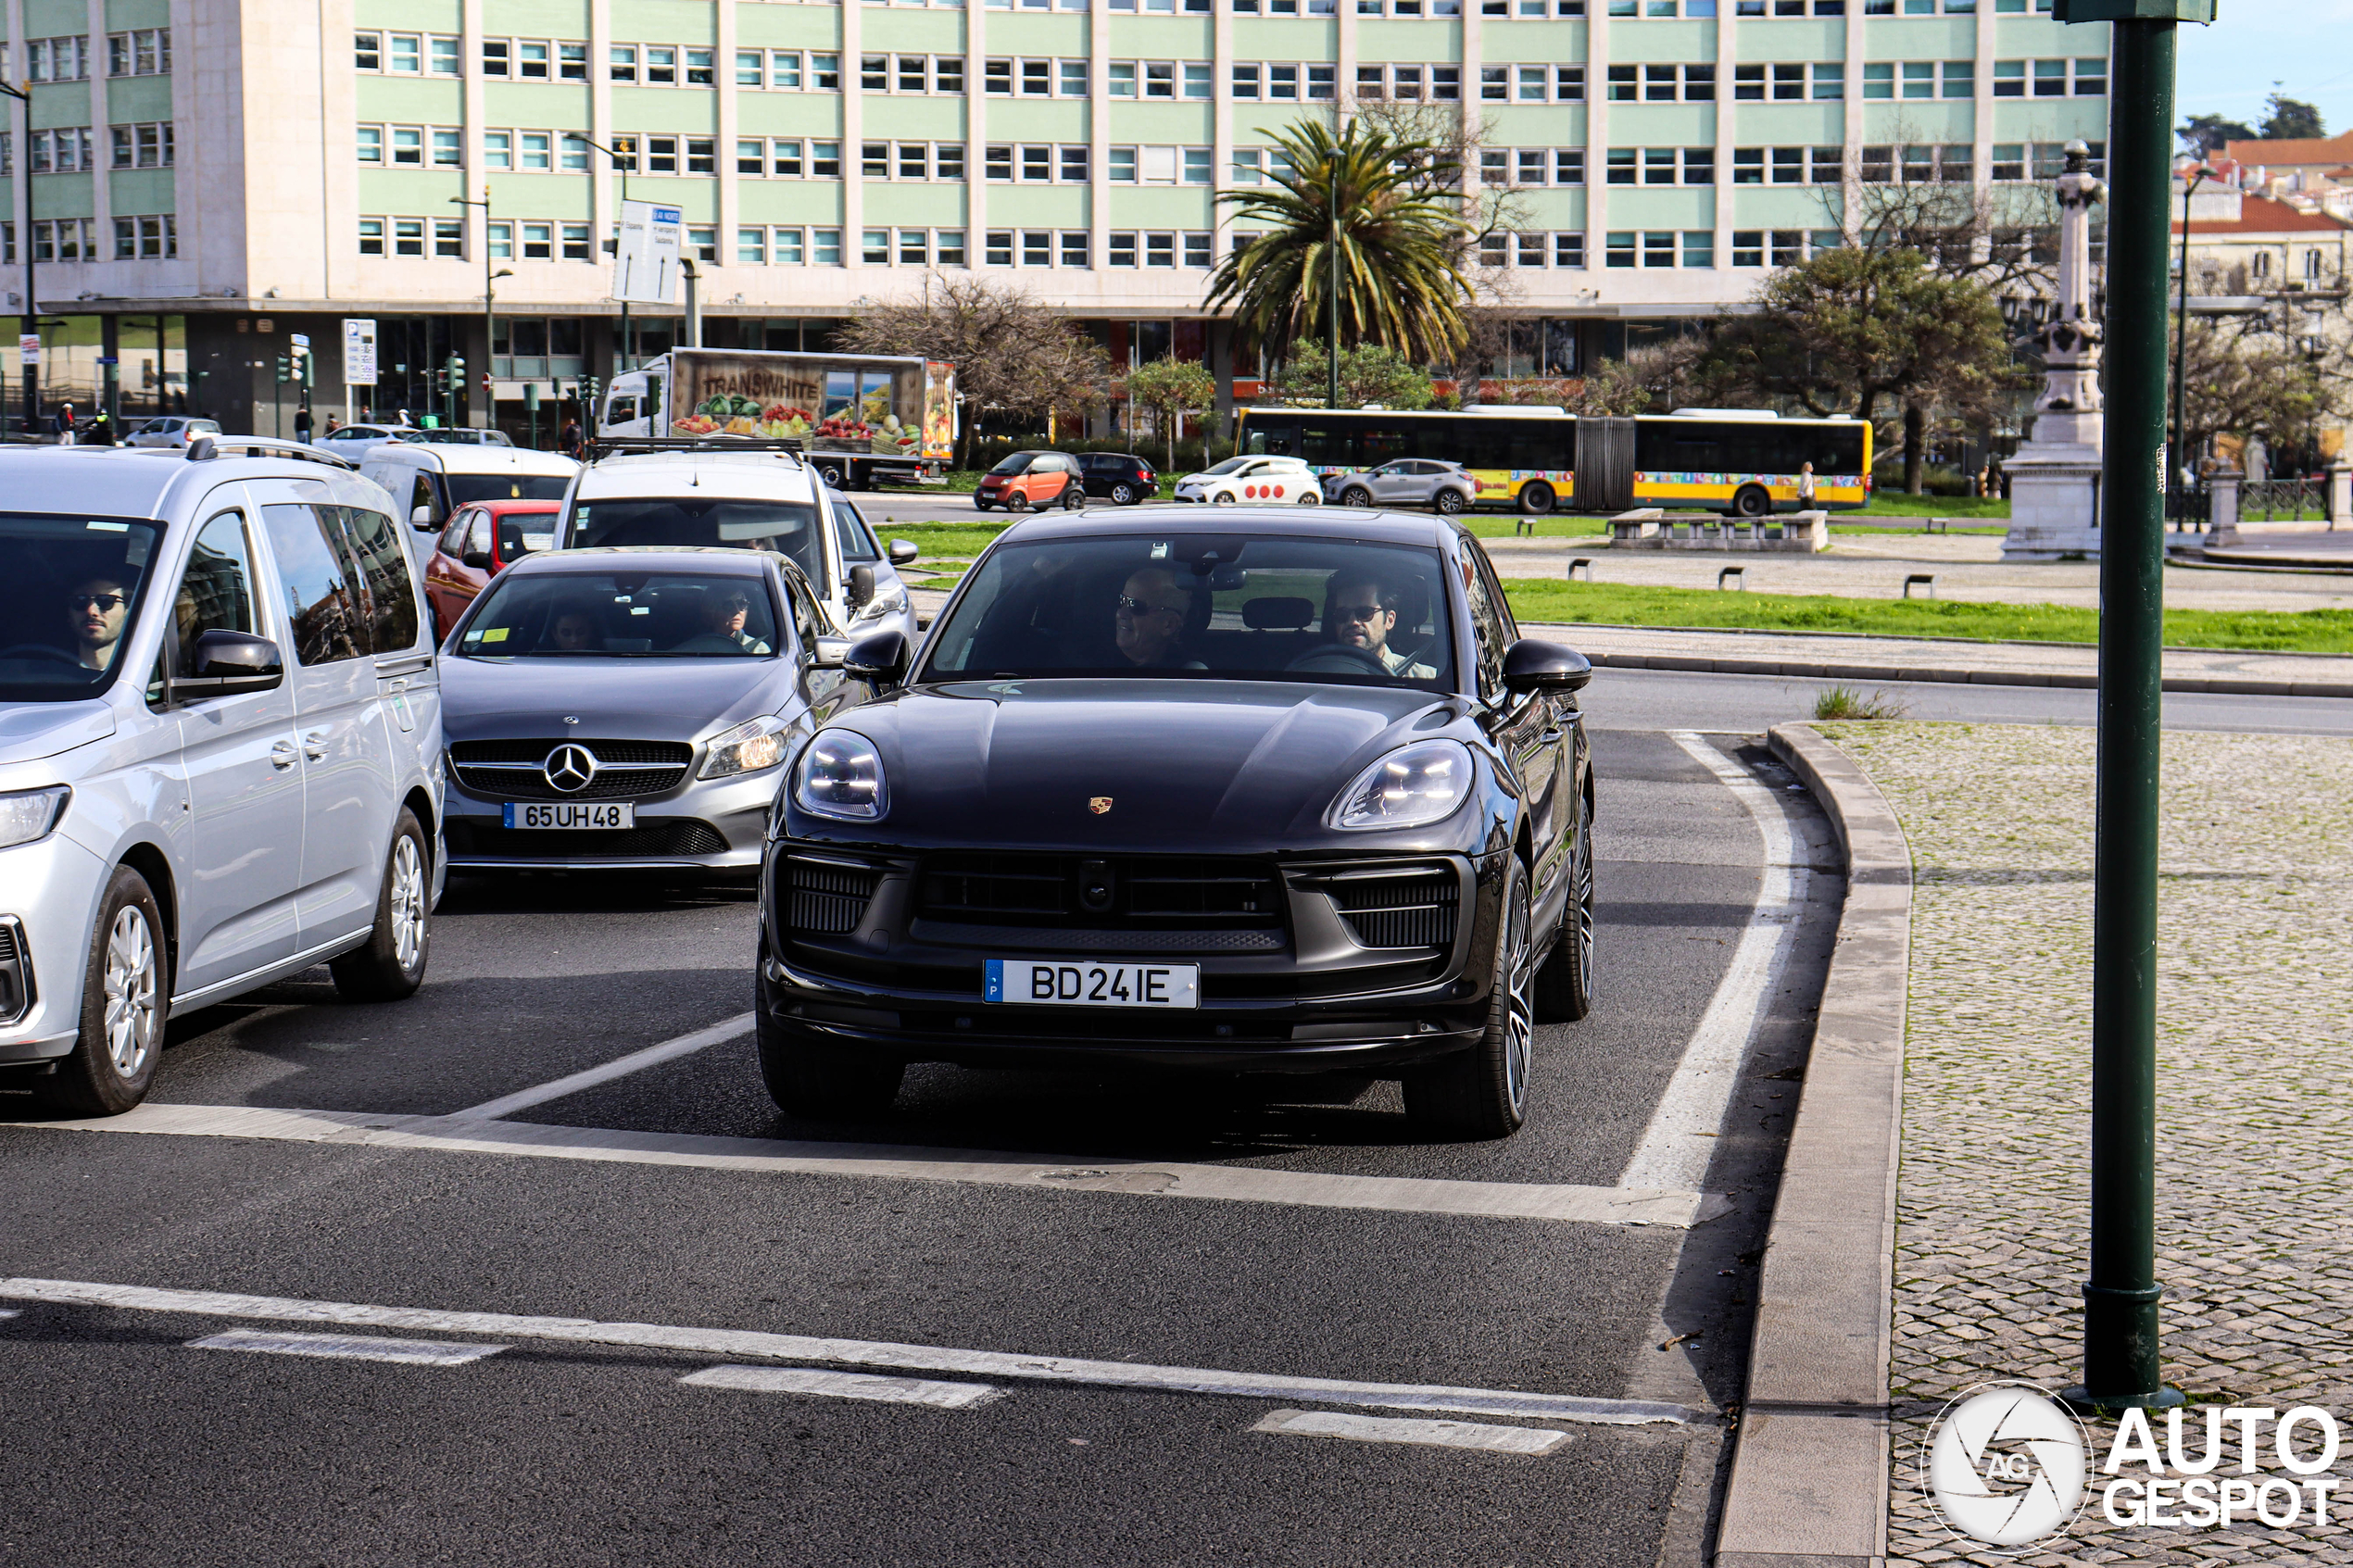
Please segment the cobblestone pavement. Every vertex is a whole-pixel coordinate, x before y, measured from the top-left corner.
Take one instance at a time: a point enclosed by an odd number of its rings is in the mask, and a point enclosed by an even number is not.
[[[2079,729],[1884,723],[1821,726],[1884,790],[1909,836],[1917,879],[1896,1272],[1891,1563],[2353,1563],[2353,1524],[2314,1529],[2118,1529],[2101,1519],[2095,1498],[2060,1550],[2018,1558],[1965,1549],[1931,1516],[1917,1483],[1919,1443],[1943,1400],[1979,1381],[2022,1377],[2057,1388],[2078,1377],[2087,1182],[2093,734]],[[2353,1155],[2344,1134],[2353,1093],[2353,740],[2171,733],[2164,737],[2158,1205],[2166,1378],[2203,1403],[2328,1407],[2343,1423],[2353,1404],[2353,1225],[2344,1212]],[[2095,1452],[2105,1455],[2113,1423],[2092,1423]]]

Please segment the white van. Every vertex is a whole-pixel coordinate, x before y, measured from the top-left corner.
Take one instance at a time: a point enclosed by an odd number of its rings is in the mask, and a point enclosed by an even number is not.
[[[830,487],[811,465],[788,450],[717,445],[664,450],[622,450],[583,469],[555,531],[554,549],[638,546],[757,548],[783,554],[799,564],[837,632],[855,636],[896,629],[914,646],[920,639],[907,588],[895,569],[917,558],[913,544],[881,541],[850,500]]]
[[[450,444],[429,445],[393,441],[371,449],[361,460],[362,476],[382,485],[393,497],[411,529],[420,533],[439,532],[455,510],[472,502],[510,499],[562,500],[581,465],[562,455],[505,446]]]

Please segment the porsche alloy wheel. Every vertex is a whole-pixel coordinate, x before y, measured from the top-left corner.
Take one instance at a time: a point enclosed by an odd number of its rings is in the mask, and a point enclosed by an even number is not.
[[[1577,819],[1572,841],[1569,894],[1554,949],[1535,978],[1534,992],[1536,1020],[1546,1023],[1581,1021],[1591,1013],[1594,999],[1594,890],[1591,812],[1581,792],[1576,799]]]
[[[1516,856],[1509,861],[1487,1028],[1478,1045],[1406,1078],[1403,1086],[1408,1117],[1433,1135],[1467,1140],[1491,1140],[1510,1135],[1525,1123],[1532,1064],[1535,1013],[1531,967],[1532,924],[1527,871]]]

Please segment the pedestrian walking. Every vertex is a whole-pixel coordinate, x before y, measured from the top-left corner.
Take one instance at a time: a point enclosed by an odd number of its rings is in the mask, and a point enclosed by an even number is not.
[[[312,415],[308,406],[305,404],[298,406],[295,415],[294,423],[297,441],[306,444],[310,443],[312,429]]]
[[[581,426],[576,419],[566,419],[559,433],[558,447],[560,454],[576,460],[581,457],[582,440]]]
[[[1802,465],[1797,486],[1797,495],[1800,510],[1813,510],[1817,497],[1816,482],[1813,464],[1809,461]]]
[[[58,445],[72,445],[75,441],[75,425],[72,404],[67,403],[60,406],[58,412],[53,417],[52,425],[53,433],[57,435]]]

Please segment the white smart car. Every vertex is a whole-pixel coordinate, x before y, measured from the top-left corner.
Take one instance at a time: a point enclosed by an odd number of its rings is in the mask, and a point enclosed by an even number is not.
[[[1316,474],[1302,458],[1279,456],[1248,455],[1233,457],[1202,471],[1183,477],[1175,487],[1174,501],[1180,502],[1227,505],[1242,503],[1319,505],[1324,500]]]

